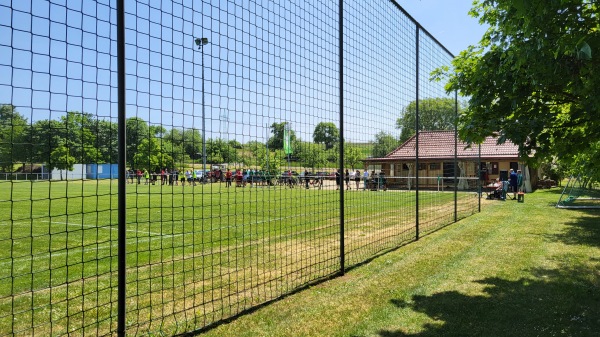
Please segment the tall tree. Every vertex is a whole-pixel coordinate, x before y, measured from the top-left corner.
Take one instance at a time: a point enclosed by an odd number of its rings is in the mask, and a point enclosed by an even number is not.
[[[304,143],[304,141],[298,148],[298,156],[303,166],[308,167],[313,169],[318,168],[324,167],[327,163],[327,159],[326,154],[324,150],[323,145],[319,144],[313,144],[308,142]]]
[[[337,127],[334,123],[330,122],[320,122],[315,128],[313,135],[313,141],[316,143],[325,145],[326,150],[333,148],[335,144],[339,141],[339,131]]]
[[[361,160],[362,153],[358,147],[356,146],[350,146],[348,145],[344,147],[344,166],[347,167],[354,169],[357,168]]]
[[[268,141],[268,146],[270,150],[279,149],[283,149],[284,141],[284,131],[288,122],[283,122],[281,123],[273,123],[271,126],[271,131],[272,135]],[[293,145],[294,141],[295,143],[296,137],[294,130],[290,130],[290,139]]]
[[[118,124],[107,120],[97,120],[94,131],[96,138],[96,146],[99,152],[100,162],[114,163],[118,163]]]
[[[27,120],[15,110],[14,105],[0,105],[0,171],[5,172],[13,172],[13,165],[18,162],[25,162],[26,161],[27,148],[25,143],[27,135]]]
[[[373,147],[372,154],[375,157],[383,157],[392,151],[400,144],[398,140],[392,135],[388,133],[382,131],[375,135],[375,143]]]
[[[201,157],[202,149],[202,135],[198,129],[189,128],[183,130],[183,147],[186,154],[191,158],[196,158],[200,152]]]
[[[53,150],[62,145],[60,133],[63,128],[62,123],[56,120],[38,120],[31,125],[27,137],[29,145],[29,149],[27,152],[28,157],[27,162],[36,163],[47,163],[51,162],[51,154]]]
[[[157,171],[163,168],[170,168],[174,167],[174,162],[171,154],[165,149],[161,143],[161,139],[152,136],[151,138],[143,139],[136,150],[132,162],[132,167],[137,169],[146,168],[152,171]]]
[[[223,139],[218,138],[216,139],[209,139],[207,142],[207,162],[212,163],[232,163],[237,161],[237,151],[231,146],[229,142],[224,141]]]
[[[259,164],[262,171],[268,173],[272,178],[280,174],[282,165],[285,161],[285,154],[280,150],[273,151],[269,150],[267,152],[266,147],[262,153],[263,154],[259,154],[257,158]]]
[[[163,139],[170,141],[175,147],[181,146],[189,158],[197,158],[202,151],[202,140],[201,133],[196,129],[191,128],[182,130],[177,128],[171,128],[173,129],[163,132]]]
[[[66,115],[61,117],[60,122],[60,128],[56,131],[61,139],[61,145],[66,146],[69,150],[69,155],[75,158],[77,163],[102,163],[97,146],[95,129],[97,120],[92,114],[75,111],[69,111]]]
[[[441,130],[453,130],[456,122],[456,110],[455,99],[451,98],[438,98],[430,98],[419,100],[419,130],[430,130],[434,131]],[[401,144],[417,133],[415,131],[416,110],[417,106],[416,101],[412,101],[403,109],[402,116],[396,120],[396,128],[401,129],[399,140]]]
[[[134,166],[134,158],[138,150],[138,146],[142,143],[142,141],[150,139],[150,132],[149,127],[147,122],[142,119],[138,117],[134,117],[126,119],[126,133],[127,151],[126,156],[128,165],[132,167]]]
[[[579,153],[591,150],[600,133],[600,31],[600,5],[598,1],[582,0],[481,0],[476,2],[471,14],[491,26],[476,47],[472,46],[455,58],[446,89],[449,93],[456,90],[469,98],[469,107],[459,116],[459,135],[468,142],[481,143],[486,136],[498,134],[500,143],[508,139],[518,145],[522,155],[532,154],[541,158],[559,157],[565,159],[571,159]],[[448,69],[438,69],[437,76],[445,76]]]
[[[52,169],[56,168],[60,170],[67,170],[72,171],[76,162],[76,158],[71,155],[71,151],[69,147],[64,144],[62,144],[55,148],[54,148],[50,154],[49,166]],[[62,172],[60,172],[60,179],[63,180]]]

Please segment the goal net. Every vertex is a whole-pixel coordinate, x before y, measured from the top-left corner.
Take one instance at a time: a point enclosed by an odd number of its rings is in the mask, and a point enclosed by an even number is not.
[[[571,176],[562,192],[556,207],[563,208],[600,208],[600,185],[592,179],[582,175]]]

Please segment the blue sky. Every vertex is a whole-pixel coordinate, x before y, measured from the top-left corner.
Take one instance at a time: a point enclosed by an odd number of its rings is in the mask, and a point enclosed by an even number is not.
[[[473,0],[397,0],[398,3],[418,22],[453,54],[456,55],[470,45],[474,45],[478,43],[481,37],[488,27],[480,25],[477,18],[469,17],[468,12],[472,7]]]
[[[310,140],[315,126],[321,121],[338,121],[339,97],[337,2],[325,0],[260,0],[198,1],[184,0],[160,1],[140,0],[126,3],[127,115],[169,127],[200,129],[202,105],[202,72],[204,68],[206,123],[207,137],[234,138],[242,142],[265,139],[272,122],[289,122],[300,138]],[[29,121],[58,118],[67,111],[81,111],[116,120],[116,57],[114,0],[70,0],[13,2],[0,0],[0,17],[9,19],[0,23],[0,103],[12,102]],[[414,25],[387,1],[348,2],[344,6],[348,25],[345,29],[345,121],[347,139],[356,142],[370,142],[378,131],[396,133],[395,123],[405,106],[415,98],[414,77]],[[485,29],[466,14],[471,6],[471,0],[398,0],[399,4],[433,36],[455,55],[470,44],[476,44]],[[421,75],[426,83],[429,71],[449,62],[450,58],[425,37],[421,37],[424,48]],[[444,97],[443,83],[427,83],[421,89],[421,97]],[[207,37],[210,42],[204,48],[204,59],[193,43],[196,37]]]

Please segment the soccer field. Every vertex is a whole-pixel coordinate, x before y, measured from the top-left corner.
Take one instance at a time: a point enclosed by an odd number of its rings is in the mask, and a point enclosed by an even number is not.
[[[160,331],[169,334],[201,328],[283,295],[308,284],[337,274],[340,269],[340,235],[341,228],[340,193],[330,186],[314,189],[258,186],[237,188],[218,183],[189,186],[147,185],[127,184],[127,322],[136,334]],[[13,334],[59,335],[68,333],[105,335],[115,331],[117,318],[117,180],[53,182],[0,181],[0,335]],[[344,193],[344,238],[345,266],[352,266],[384,251],[415,239],[415,193],[410,191],[377,192],[349,190]],[[419,218],[421,234],[454,222],[454,192],[419,192]],[[457,217],[461,218],[477,211],[477,193],[460,191],[457,195]]]

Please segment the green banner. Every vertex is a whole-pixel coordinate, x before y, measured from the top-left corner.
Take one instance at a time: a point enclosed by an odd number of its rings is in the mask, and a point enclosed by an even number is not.
[[[284,129],[283,142],[283,146],[285,154],[288,155],[292,154],[292,149],[291,142],[290,131],[286,128]]]

